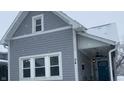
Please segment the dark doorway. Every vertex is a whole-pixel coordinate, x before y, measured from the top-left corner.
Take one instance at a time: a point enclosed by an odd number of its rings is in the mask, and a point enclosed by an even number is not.
[[[98,62],[97,60],[98,72],[98,80],[101,81],[109,81],[110,80],[109,73],[109,65],[107,60],[99,60]]]
[[[0,64],[0,81],[7,81],[8,79],[8,69],[7,64]]]

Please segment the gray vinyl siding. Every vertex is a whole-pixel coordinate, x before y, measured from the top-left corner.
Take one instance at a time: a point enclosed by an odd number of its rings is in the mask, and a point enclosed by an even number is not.
[[[84,80],[86,81],[91,80],[91,61],[90,63],[91,59],[90,61],[83,53],[82,54],[80,50],[78,50],[78,68],[79,78],[80,82],[81,80],[85,81]],[[84,70],[82,70],[82,63],[84,66]]]
[[[29,12],[28,14],[22,22],[18,29],[17,30],[14,34],[13,37],[22,36],[22,35],[31,34],[32,32],[32,17],[35,16],[42,14],[44,15],[44,31],[45,31],[58,28],[66,26],[68,26],[68,24],[66,23],[56,15],[52,12],[46,11],[32,11],[34,12]]]
[[[68,81],[75,80],[74,61],[73,44],[73,34],[72,29],[68,29],[70,30],[65,30],[51,33],[35,36],[21,39],[13,40],[10,41],[10,80],[16,81],[19,80],[19,57],[26,56],[41,54],[56,52],[62,52],[62,62],[63,76],[63,80]]]
[[[80,81],[83,80],[83,76],[82,65],[83,58],[81,53],[78,49],[78,69],[79,79]]]

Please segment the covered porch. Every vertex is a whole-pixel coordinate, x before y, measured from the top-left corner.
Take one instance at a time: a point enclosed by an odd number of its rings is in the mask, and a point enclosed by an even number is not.
[[[84,81],[109,81],[111,80],[111,76],[110,61],[109,62],[110,58],[109,59],[110,55],[109,54],[110,50],[111,50],[115,48],[115,46],[112,41],[102,39],[98,37],[89,36],[89,34],[87,37],[87,34],[78,34],[77,39],[78,37],[78,68],[79,76],[79,80]],[[113,52],[111,56],[111,59],[114,60],[115,52]],[[112,68],[112,72],[113,78],[114,76],[114,69],[113,70]],[[112,63],[112,67],[113,69],[114,67],[113,61]]]

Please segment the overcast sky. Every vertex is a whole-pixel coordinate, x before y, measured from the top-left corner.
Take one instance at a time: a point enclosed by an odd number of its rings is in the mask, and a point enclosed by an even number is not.
[[[121,42],[124,42],[124,12],[65,12],[74,19],[75,19],[82,24],[87,28],[88,28],[100,25],[111,23],[116,23],[117,25],[118,34]]]
[[[117,24],[117,26],[119,37],[121,42],[124,42],[124,12],[89,12],[91,11],[87,12],[82,12],[80,11],[76,12],[78,11],[74,12],[70,11],[71,12],[64,12],[68,15],[79,22],[87,28],[89,28],[95,26],[106,24],[110,23],[114,23],[113,22]],[[0,39],[1,39],[7,30],[10,25],[14,19],[18,12],[14,11],[10,12],[11,11],[7,12],[9,11],[3,12],[2,10],[0,13]],[[0,46],[0,50],[2,49]]]

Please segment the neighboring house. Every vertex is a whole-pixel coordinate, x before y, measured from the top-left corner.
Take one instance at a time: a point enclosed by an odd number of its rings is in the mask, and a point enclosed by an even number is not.
[[[0,81],[7,81],[8,79],[8,53],[6,52],[0,52]]]
[[[119,78],[121,77],[122,79],[122,76],[124,81],[124,44],[120,44],[119,43],[118,48],[116,59],[117,61],[116,62],[117,66],[116,67],[117,71],[116,71],[118,79]]]
[[[20,12],[2,39],[1,42],[4,46],[8,46],[9,52],[8,75],[8,79],[13,81],[22,80],[62,80],[66,81],[91,80],[113,80],[115,79],[113,59],[114,59],[114,52],[116,49],[116,45],[118,41],[114,39],[113,40],[102,36],[103,35],[97,35],[97,33],[94,34],[96,35],[90,34],[90,30],[95,28],[87,29],[79,23],[76,21],[72,19],[62,12],[54,11],[23,11],[25,12]],[[116,32],[115,28],[113,28],[113,24],[106,24],[108,25],[97,27],[99,28],[98,30],[105,28],[106,28],[105,31],[109,31],[113,30],[113,33]],[[109,37],[113,37],[113,35],[110,31],[109,36]],[[115,38],[118,37],[116,33]]]

